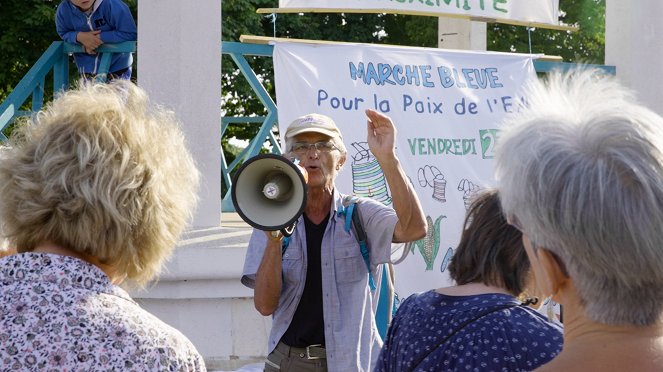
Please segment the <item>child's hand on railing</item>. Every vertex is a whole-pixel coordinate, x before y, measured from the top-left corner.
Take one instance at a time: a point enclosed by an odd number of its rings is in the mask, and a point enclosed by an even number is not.
[[[76,38],[78,42],[82,45],[86,53],[91,54],[96,54],[96,50],[99,46],[104,44],[99,35],[101,31],[97,30],[92,31],[84,32],[78,32]]]

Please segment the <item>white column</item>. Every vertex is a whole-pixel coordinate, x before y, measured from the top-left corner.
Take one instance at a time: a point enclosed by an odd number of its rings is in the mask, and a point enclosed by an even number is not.
[[[192,229],[186,232],[180,241],[174,255],[158,281],[143,291],[136,291],[131,294],[143,308],[179,330],[189,338],[203,356],[209,370],[234,370],[245,364],[257,362],[264,358],[271,321],[261,315],[254,309],[251,290],[241,285],[240,278],[243,260],[251,229],[247,226],[240,228],[221,227],[220,127],[221,77],[221,0],[141,0],[138,4],[138,83],[149,92],[151,100],[174,110],[182,124],[189,146],[202,175],[198,207],[194,217]]]
[[[636,1],[606,0],[606,40],[605,63],[609,65],[615,65],[617,70],[617,76],[622,83],[635,91],[640,102],[659,114],[663,116],[663,106],[660,101],[663,96],[663,29],[663,2],[659,0],[640,0]]]
[[[184,1],[178,0],[143,0],[138,3],[138,50],[137,67],[138,83],[149,92],[151,100],[173,109],[181,122],[191,151],[202,175],[198,206],[193,221],[193,228],[219,226],[221,217],[220,133],[221,71],[221,0],[209,0]]]
[[[440,17],[438,20],[438,48],[485,51],[487,43],[486,30],[486,22],[476,22],[465,19],[445,17]]]

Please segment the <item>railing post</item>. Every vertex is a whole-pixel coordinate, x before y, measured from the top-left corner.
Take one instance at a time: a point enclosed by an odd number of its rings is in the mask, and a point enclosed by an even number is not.
[[[95,80],[97,82],[106,82],[107,80],[111,62],[112,52],[105,52],[102,53],[100,62],[99,66]]]
[[[45,84],[45,79],[46,78],[42,77],[38,84],[37,84],[33,90],[32,97],[32,111],[35,112],[40,110],[43,105],[44,94]]]
[[[268,113],[264,122],[255,138],[249,144],[248,156],[250,157],[258,154],[265,140],[267,140],[267,132],[270,131],[277,121],[277,109],[275,104],[242,54],[234,52],[229,54],[238,67],[259,99],[267,109]]]
[[[222,119],[222,136],[229,122],[255,123],[262,122],[257,135],[249,141],[249,145],[238,154],[232,163],[228,165],[225,156],[221,155],[222,165],[221,163],[222,178],[228,188],[222,199],[222,211],[235,211],[231,201],[231,191],[232,181],[229,173],[245,160],[259,153],[265,141],[269,141],[272,146],[272,153],[280,154],[281,150],[272,130],[277,121],[277,108],[274,102],[246,60],[245,55],[255,55],[267,57],[272,57],[273,47],[265,45],[246,44],[233,42],[223,42],[222,52],[230,56],[261,102],[267,110],[267,116],[261,118],[253,117],[232,118],[232,120]]]
[[[53,69],[54,89],[54,93],[68,89],[69,83],[69,66],[68,62],[69,56],[67,52],[62,52],[60,57],[55,62]]]

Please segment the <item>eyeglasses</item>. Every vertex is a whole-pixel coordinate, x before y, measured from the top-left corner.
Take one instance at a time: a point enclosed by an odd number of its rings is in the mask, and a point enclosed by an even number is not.
[[[306,154],[312,147],[316,150],[322,153],[328,153],[338,148],[330,141],[322,141],[314,143],[301,142],[297,142],[293,144],[290,151],[301,155]]]

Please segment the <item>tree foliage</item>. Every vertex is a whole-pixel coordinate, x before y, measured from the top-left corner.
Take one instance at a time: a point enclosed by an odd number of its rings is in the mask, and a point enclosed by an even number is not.
[[[591,63],[600,64],[604,63],[605,37],[605,0],[560,0],[561,21],[566,24],[580,27],[580,30],[576,32],[538,29],[528,31],[528,28],[498,24],[489,24],[487,32],[487,45],[489,50],[524,53],[530,53],[529,45],[531,40],[531,52],[557,56],[561,56],[565,62]]]
[[[51,0],[24,0],[20,1],[0,0],[0,55],[4,56],[0,60],[0,99],[4,99],[7,95],[54,40],[60,40],[55,30],[55,9],[58,2]]]

